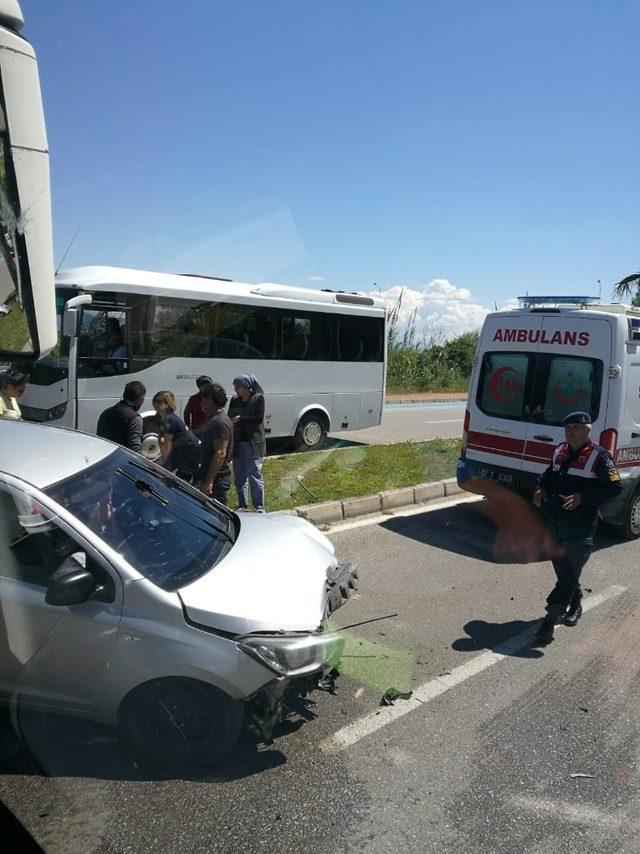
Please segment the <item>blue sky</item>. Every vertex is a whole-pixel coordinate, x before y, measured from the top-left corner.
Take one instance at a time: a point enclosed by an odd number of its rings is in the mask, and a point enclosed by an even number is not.
[[[523,292],[591,293],[602,278],[605,288],[640,265],[639,157],[640,121],[640,67],[637,58],[640,4],[633,2],[441,2],[392,0],[285,0],[134,0],[22,0],[27,35],[38,51],[51,153],[55,246],[58,260],[77,227],[82,227],[65,265],[99,263],[348,289],[406,286],[422,321],[456,329],[475,325],[483,310]]]

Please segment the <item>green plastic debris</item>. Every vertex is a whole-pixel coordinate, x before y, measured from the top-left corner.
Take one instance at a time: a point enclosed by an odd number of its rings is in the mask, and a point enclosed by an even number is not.
[[[403,692],[394,687],[391,687],[386,690],[381,699],[380,705],[385,706],[389,706],[394,705],[395,701],[400,699],[405,700],[409,700],[412,696],[412,691]]]

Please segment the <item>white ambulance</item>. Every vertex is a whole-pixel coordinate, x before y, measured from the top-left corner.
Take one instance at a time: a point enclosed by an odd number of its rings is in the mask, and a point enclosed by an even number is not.
[[[473,476],[495,481],[529,494],[535,487],[538,476],[549,464],[554,448],[565,439],[562,421],[568,413],[579,410],[590,412],[593,422],[592,439],[612,453],[625,487],[621,497],[603,506],[601,514],[628,538],[640,537],[640,309],[620,304],[602,304],[595,297],[529,296],[520,298],[520,308],[492,313],[485,318],[474,363],[465,417],[462,450],[457,472],[458,482],[463,489]]]

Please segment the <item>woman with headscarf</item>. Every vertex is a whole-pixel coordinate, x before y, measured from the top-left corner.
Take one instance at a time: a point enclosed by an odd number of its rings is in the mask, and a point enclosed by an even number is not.
[[[262,475],[262,465],[266,450],[264,423],[265,403],[263,390],[255,376],[251,374],[239,374],[233,381],[235,396],[231,399],[228,412],[234,426],[233,459],[233,471],[238,500],[238,512],[248,511],[248,501],[247,482],[255,512],[264,513],[264,483]]]

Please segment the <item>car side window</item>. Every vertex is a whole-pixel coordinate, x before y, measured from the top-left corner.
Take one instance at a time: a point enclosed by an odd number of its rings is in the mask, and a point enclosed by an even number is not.
[[[93,574],[102,591],[96,598],[105,601],[112,601],[115,593],[112,579],[100,564],[92,558],[78,541],[66,532],[53,515],[30,496],[0,482],[0,577],[8,578],[47,589],[54,573],[61,569],[85,568]]]

